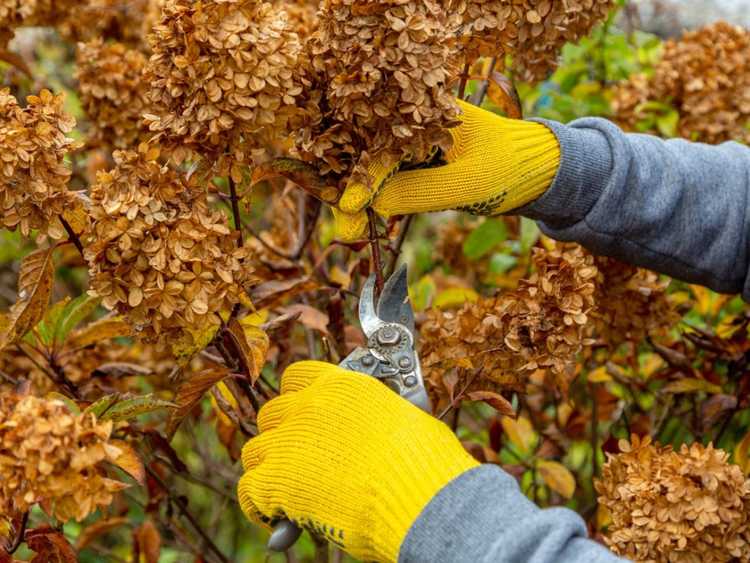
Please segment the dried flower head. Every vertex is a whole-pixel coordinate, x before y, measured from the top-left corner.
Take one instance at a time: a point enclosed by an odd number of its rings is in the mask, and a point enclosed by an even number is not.
[[[287,14],[290,28],[295,32],[303,43],[317,28],[317,14],[319,2],[316,0],[285,0],[279,5]]]
[[[75,42],[88,41],[98,38],[113,40],[126,44],[131,47],[145,48],[147,44],[146,35],[148,27],[144,25],[152,4],[159,0],[130,0],[126,2],[119,0],[79,0],[73,4],[60,19],[57,26],[63,36],[68,39]]]
[[[147,86],[143,79],[143,73],[147,60],[144,54],[119,43],[104,43],[100,38],[90,42],[79,44],[77,52],[77,74],[81,102],[93,126],[92,141],[118,148],[138,147],[139,141],[146,140],[148,133],[142,118],[147,106],[146,90]]]
[[[445,128],[456,125],[459,111],[451,89],[457,72],[456,64],[458,53],[454,26],[445,1],[394,0],[386,2],[372,2],[360,0],[326,0],[318,15],[318,28],[305,45],[311,66],[306,79],[310,82],[308,108],[314,115],[297,137],[297,147],[304,159],[317,162],[322,173],[334,172],[343,182],[352,172],[368,184],[367,164],[374,155],[380,154],[393,161],[406,157],[418,162],[425,161],[436,147],[449,149],[451,139]]]
[[[114,155],[116,165],[113,170],[99,174],[91,193],[94,224],[93,235],[85,250],[91,281],[91,293],[101,297],[103,305],[123,314],[139,335],[148,340],[178,341],[218,323],[217,312],[230,309],[238,302],[249,275],[246,258],[247,248],[236,249],[236,235],[230,232],[225,214],[210,210],[206,193],[198,189],[179,173],[159,164],[155,154],[145,154],[118,150]]]
[[[642,342],[647,336],[664,335],[679,319],[679,315],[674,304],[670,301],[667,289],[671,280],[667,278],[662,279],[657,273],[626,264],[614,259],[603,257],[596,257],[595,262],[599,272],[597,285],[595,322],[597,336],[602,337],[611,347],[626,341]]]
[[[116,460],[122,451],[109,441],[112,429],[112,422],[98,423],[92,414],[72,415],[62,401],[3,393],[0,399],[0,513],[24,512],[37,502],[50,515],[64,522],[73,518],[80,521],[100,506],[107,506],[113,501],[113,494],[125,487],[123,483],[107,478],[99,464],[106,460]]]
[[[620,454],[608,454],[608,460],[602,468],[602,476],[595,484],[600,503],[608,509],[612,519],[605,537],[606,543],[619,555],[637,561],[707,563],[750,560],[750,480],[746,480],[739,466],[729,464],[727,452],[697,443],[682,446],[678,454],[669,446],[654,445],[648,437],[640,439],[633,434],[630,442],[620,440]]]
[[[613,103],[617,121],[626,129],[643,131],[641,124],[650,125],[649,132],[659,133],[652,109],[646,102],[670,103],[679,114],[676,133],[684,138],[710,143],[718,143],[735,139],[750,144],[750,130],[746,125],[750,120],[750,30],[723,22],[718,23],[687,33],[681,39],[666,41],[663,55],[651,76],[635,75],[617,88]]]
[[[199,3],[188,0],[167,0],[160,23],[156,26],[150,39],[153,52],[145,79],[150,85],[151,112],[146,118],[158,141],[172,151],[176,162],[198,154],[220,160],[220,171],[225,174],[226,164],[251,162],[253,156],[260,157],[265,142],[285,132],[288,118],[296,112],[297,98],[303,90],[292,74],[300,49],[299,39],[290,29],[284,12],[266,3],[254,0],[210,0]]]
[[[421,328],[421,346],[426,377],[438,380],[446,366],[474,369],[481,368],[481,377],[510,389],[523,390],[527,375],[539,369],[546,370],[561,389],[566,389],[571,379],[575,356],[585,340],[585,330],[589,322],[589,313],[594,306],[595,280],[597,273],[593,258],[577,245],[558,244],[550,250],[534,249],[533,261],[537,271],[529,278],[521,281],[517,290],[466,304],[458,311],[430,311]]]
[[[604,20],[615,3],[611,0],[568,0],[564,2],[549,0],[461,0],[455,9],[463,19],[462,35],[467,61],[471,62],[481,55],[496,57],[501,64],[507,54],[512,58],[512,65],[521,79],[529,81],[543,80],[556,66],[559,53],[566,42],[575,41],[588,34],[594,25]]]
[[[74,128],[75,120],[63,110],[63,95],[55,96],[45,89],[37,96],[28,96],[26,108],[22,108],[6,88],[0,92],[0,225],[10,229],[19,228],[23,235],[28,236],[33,228],[56,239],[61,238],[65,232],[58,218],[64,211],[71,212],[81,205],[75,194],[66,189],[72,172],[64,163],[64,156],[76,147],[76,142],[66,135]]]

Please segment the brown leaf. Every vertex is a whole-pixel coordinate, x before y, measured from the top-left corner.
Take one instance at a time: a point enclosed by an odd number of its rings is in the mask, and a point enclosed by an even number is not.
[[[111,518],[101,519],[84,528],[78,537],[76,543],[76,549],[81,550],[88,546],[89,544],[100,536],[129,522],[128,518],[124,517],[113,517]]]
[[[506,434],[512,443],[524,454],[530,454],[533,450],[538,440],[538,438],[529,420],[522,416],[515,419],[506,416],[502,416],[501,423]]]
[[[315,288],[315,283],[306,277],[280,281],[281,280],[274,280],[257,285],[251,290],[250,295],[252,301],[258,309],[263,308],[270,307],[278,303],[284,299]]]
[[[0,49],[0,61],[5,62],[23,72],[28,78],[33,79],[32,71],[24,59],[19,55],[5,49]]]
[[[717,385],[701,379],[693,378],[683,378],[669,383],[662,388],[662,392],[667,393],[687,393],[704,392],[716,394],[721,392],[721,387]]]
[[[151,370],[140,365],[127,362],[112,362],[108,363],[102,364],[91,373],[95,376],[110,376],[116,378],[139,375],[146,376],[152,373]]]
[[[151,520],[146,520],[143,524],[134,530],[133,535],[133,561],[147,563],[158,563],[161,547],[161,536]]]
[[[721,394],[717,394],[711,396],[708,400],[703,403],[701,408],[702,422],[702,426],[706,431],[710,428],[726,413],[737,407],[738,402],[737,397],[731,395]]]
[[[170,414],[166,431],[167,436],[171,437],[177,429],[182,421],[199,402],[203,396],[212,386],[221,381],[230,373],[224,366],[216,366],[204,370],[194,375],[182,383],[178,389],[174,401],[178,405]]]
[[[252,384],[256,381],[265,362],[266,357],[270,344],[268,337],[264,331],[258,327],[248,323],[242,324],[235,319],[231,319],[228,325],[228,333],[240,355],[246,373],[249,377]]]
[[[63,534],[48,526],[43,526],[26,532],[25,539],[28,547],[37,554],[31,559],[31,563],[77,563],[77,558],[76,553]]]
[[[118,337],[126,337],[132,335],[132,329],[120,316],[109,316],[97,320],[73,332],[67,341],[66,346],[73,349],[85,347],[100,341]]]
[[[555,461],[541,460],[536,464],[540,475],[549,488],[566,498],[571,498],[575,491],[576,483],[575,479],[570,470],[560,463]]]
[[[501,108],[507,117],[514,119],[523,119],[523,112],[520,98],[513,82],[506,76],[494,70],[489,80],[487,96],[494,104]]]
[[[54,281],[54,264],[52,259],[54,247],[34,251],[25,257],[21,263],[18,284],[18,301],[12,306],[0,338],[0,349],[19,340],[43,318],[48,306],[51,292]]]
[[[501,395],[497,393],[489,391],[474,391],[467,394],[470,400],[475,401],[483,401],[495,409],[501,414],[515,418],[517,415],[510,402]]]
[[[120,452],[113,452],[109,459],[110,462],[124,470],[141,485],[145,485],[145,468],[138,454],[130,444],[121,440],[111,440],[110,444],[116,448]]]
[[[283,315],[289,314],[296,315],[299,321],[306,327],[320,332],[328,336],[328,331],[327,327],[329,323],[329,319],[328,315],[308,305],[302,304],[294,304],[277,310]]]
[[[733,460],[743,471],[746,475],[750,474],[750,431],[736,444],[733,454]]]

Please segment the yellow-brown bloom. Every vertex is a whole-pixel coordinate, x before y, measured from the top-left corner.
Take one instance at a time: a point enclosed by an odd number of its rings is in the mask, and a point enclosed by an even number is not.
[[[76,147],[76,142],[66,135],[74,128],[75,120],[63,110],[63,95],[55,96],[45,89],[37,96],[28,96],[26,108],[21,108],[16,99],[6,90],[0,90],[0,225],[10,229],[19,229],[24,236],[28,236],[33,228],[56,239],[62,238],[65,232],[58,218],[64,211],[70,212],[81,204],[75,194],[66,189],[72,172],[64,163],[65,155]]]
[[[617,89],[613,103],[617,121],[626,129],[642,131],[645,123],[648,132],[659,133],[656,120],[661,114],[648,106],[647,102],[670,102],[679,115],[675,133],[685,138],[710,143],[739,140],[750,144],[750,130],[746,126],[750,118],[750,30],[723,22],[718,23],[687,33],[681,39],[667,41],[664,45],[664,53],[651,76],[635,75]]]
[[[571,379],[576,354],[583,344],[591,310],[594,306],[595,279],[597,272],[593,259],[580,246],[560,244],[549,250],[535,249],[533,259],[537,271],[529,278],[521,281],[517,290],[492,298],[484,298],[468,303],[459,311],[430,311],[421,329],[421,345],[426,375],[430,378],[438,377],[447,365],[475,369],[482,368],[481,377],[510,389],[523,390],[527,375],[538,369],[546,370],[560,388],[565,389]]]
[[[425,161],[436,147],[449,148],[451,139],[445,128],[457,125],[458,109],[452,91],[455,76],[458,48],[454,37],[456,29],[446,2],[403,0],[372,2],[357,0],[327,0],[322,5],[318,19],[318,27],[305,46],[313,69],[306,68],[308,108],[314,115],[297,137],[297,146],[304,159],[316,161],[322,173],[335,172],[344,182],[353,171],[368,185],[367,164],[372,157],[379,154],[394,162],[404,157],[420,162]]]
[[[114,156],[116,165],[113,170],[99,174],[91,192],[94,233],[85,251],[91,279],[90,292],[101,297],[104,306],[122,313],[140,336],[147,339],[172,341],[190,336],[218,323],[217,312],[230,309],[237,303],[250,274],[245,260],[248,248],[236,249],[236,237],[229,229],[226,216],[209,208],[206,194],[179,173],[158,163],[153,154],[117,151]]]
[[[225,175],[227,164],[248,163],[262,154],[265,143],[284,134],[289,117],[296,112],[296,102],[303,89],[292,74],[301,47],[296,34],[290,30],[285,13],[266,3],[254,0],[209,0],[198,4],[190,0],[169,0],[164,7],[161,21],[155,28],[150,40],[153,53],[145,80],[150,84],[151,113],[146,116],[158,142],[171,151],[178,162],[190,156],[201,155],[220,161],[219,172]]]
[[[604,539],[614,552],[635,561],[710,563],[734,561],[750,561],[750,481],[745,478],[739,466],[729,464],[727,452],[697,443],[682,446],[678,454],[668,446],[653,445],[648,437],[641,439],[634,435],[630,442],[620,440],[620,454],[609,455],[596,486],[600,502],[610,513],[611,521]]]
[[[564,2],[549,0],[461,0],[455,9],[463,18],[462,38],[464,42],[466,59],[470,62],[480,55],[497,57],[501,65],[506,55],[511,55],[512,66],[521,79],[529,81],[543,80],[556,66],[559,53],[566,42],[575,41],[588,34],[594,25],[605,19],[614,2],[610,0],[568,0]]]
[[[138,50],[131,49],[120,43],[104,43],[100,38],[87,43],[79,43],[77,51],[77,73],[81,102],[93,126],[92,140],[117,148],[136,148],[140,140],[145,140],[148,133],[143,120],[143,115],[147,106],[146,92],[147,86],[143,79],[143,72],[147,62],[146,56]]]
[[[72,415],[62,401],[43,399],[31,396],[22,397],[11,393],[2,393],[0,399],[0,513],[24,512],[37,503],[50,515],[64,522],[73,518],[80,521],[98,507],[109,505],[113,499],[113,494],[127,485],[107,478],[99,464],[103,461],[116,459],[122,451],[109,441],[112,429],[112,422],[98,423],[93,415]]]

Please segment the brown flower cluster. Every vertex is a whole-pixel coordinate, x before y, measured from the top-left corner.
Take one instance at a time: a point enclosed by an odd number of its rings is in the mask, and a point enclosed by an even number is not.
[[[26,511],[37,502],[51,516],[63,522],[75,518],[79,522],[98,507],[109,505],[113,499],[113,494],[125,487],[123,483],[107,478],[99,465],[101,461],[117,459],[122,451],[109,441],[113,423],[98,423],[93,415],[72,415],[62,401],[4,393],[0,397],[0,514]]]
[[[57,26],[63,36],[74,42],[89,41],[98,38],[114,40],[132,47],[144,48],[147,44],[146,34],[150,28],[147,18],[158,6],[159,0],[79,0],[72,5],[61,18]]]
[[[463,35],[467,61],[471,62],[479,55],[496,56],[501,63],[507,54],[511,56],[513,66],[521,79],[529,81],[543,80],[556,66],[559,53],[566,42],[575,41],[588,34],[594,25],[604,20],[615,3],[611,0],[568,0],[564,2],[548,0],[461,0],[456,9],[463,19]]]
[[[599,272],[595,299],[597,306],[594,321],[597,336],[602,338],[611,346],[615,346],[625,341],[641,342],[648,336],[662,335],[675,325],[680,316],[674,304],[670,301],[667,289],[670,283],[670,279],[662,279],[653,271],[637,268],[614,259],[603,257],[595,257],[595,263]]]
[[[532,276],[520,282],[518,290],[468,303],[458,311],[429,311],[421,329],[421,349],[427,378],[438,380],[446,367],[481,368],[481,377],[507,388],[523,390],[527,374],[542,368],[552,376],[554,384],[565,390],[572,377],[575,357],[585,340],[585,332],[594,303],[595,285],[597,270],[593,258],[577,245],[558,244],[550,250],[534,249],[533,260],[536,270]]]
[[[190,0],[168,0],[164,6],[162,18],[150,38],[153,54],[145,78],[150,87],[151,113],[146,115],[151,130],[162,145],[172,150],[175,161],[199,155],[220,159],[220,173],[226,174],[226,164],[248,162],[262,155],[264,144],[286,132],[287,121],[296,111],[297,99],[303,88],[295,79],[293,71],[300,51],[300,44],[296,34],[290,30],[285,13],[267,3],[254,0],[210,0],[198,4]]]
[[[58,218],[64,211],[69,212],[81,205],[75,194],[66,189],[72,172],[64,163],[65,155],[76,147],[76,142],[67,136],[75,125],[75,120],[63,110],[63,95],[55,96],[45,89],[37,96],[29,96],[24,109],[7,89],[0,91],[0,225],[10,229],[18,228],[25,237],[34,229],[57,240],[66,234]]]
[[[238,301],[249,276],[246,258],[249,250],[236,247],[236,235],[229,230],[226,216],[209,208],[207,195],[179,173],[158,163],[154,154],[146,154],[143,147],[141,152],[115,151],[115,169],[99,174],[91,192],[94,232],[85,250],[91,281],[91,293],[101,297],[103,305],[124,315],[137,333],[146,340],[185,341],[217,324],[217,312],[230,309]]]
[[[663,56],[651,76],[635,75],[617,88],[613,102],[616,118],[623,127],[634,131],[649,115],[650,108],[643,105],[649,102],[670,103],[679,113],[678,133],[681,137],[713,144],[735,139],[750,144],[750,130],[746,127],[750,119],[750,30],[722,22],[688,33],[679,39],[665,42]],[[648,132],[658,133],[656,126]]]
[[[648,437],[641,439],[634,435],[630,442],[620,440],[620,454],[609,455],[596,486],[600,503],[607,508],[612,518],[605,539],[610,548],[621,556],[637,561],[711,563],[734,561],[750,561],[750,484],[738,466],[730,464],[726,452],[696,443],[690,446],[683,445],[679,453],[669,447],[651,443]]]
[[[77,74],[81,103],[93,125],[92,138],[94,142],[122,149],[137,146],[139,142],[145,140],[148,132],[142,117],[147,107],[146,84],[143,79],[143,72],[147,62],[146,56],[138,50],[131,49],[120,43],[104,43],[100,38],[90,42],[79,44],[77,52]]]
[[[305,45],[313,70],[309,73],[308,108],[314,116],[296,137],[298,149],[305,160],[315,160],[323,174],[333,172],[345,179],[352,171],[368,184],[367,165],[373,155],[382,154],[394,161],[405,156],[419,162],[426,160],[435,147],[449,148],[450,137],[445,128],[455,125],[458,111],[452,89],[457,71],[458,44],[445,1],[394,0],[386,2],[372,2],[361,0],[325,0],[318,15],[318,28]]]
[[[319,3],[315,0],[285,0],[278,5],[286,12],[288,19],[290,28],[296,33],[303,43],[317,28],[317,12]]]

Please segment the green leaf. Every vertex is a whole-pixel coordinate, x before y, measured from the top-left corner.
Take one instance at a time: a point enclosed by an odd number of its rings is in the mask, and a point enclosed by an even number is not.
[[[529,252],[531,248],[535,245],[540,236],[540,230],[535,221],[524,217],[525,218],[521,218],[521,234],[520,238],[521,248],[521,254],[524,255]]]
[[[118,421],[129,420],[141,415],[151,413],[158,410],[166,408],[175,408],[177,405],[171,402],[160,399],[153,394],[149,394],[121,400],[112,406],[101,416],[101,420],[109,420]]]
[[[47,312],[44,318],[37,326],[37,331],[42,344],[49,347],[54,343],[56,328],[59,324],[61,318],[64,314],[66,308],[71,301],[70,297],[65,297],[64,299],[54,304]]]
[[[98,420],[102,415],[105,412],[120,399],[120,393],[115,393],[113,394],[105,395],[90,405],[84,410],[84,414],[93,413]]]
[[[513,255],[500,253],[495,253],[491,258],[489,264],[489,269],[492,274],[503,274],[515,267],[518,262],[517,258]]]
[[[68,409],[72,414],[77,415],[81,412],[79,407],[73,400],[66,396],[54,391],[52,391],[46,394],[45,398],[53,400],[58,400],[64,403]]]
[[[60,319],[55,332],[55,340],[58,342],[63,342],[71,331],[77,327],[82,321],[94,312],[101,300],[97,297],[92,297],[86,294],[82,294],[71,302],[66,307],[64,313]]]
[[[656,123],[658,129],[661,135],[668,138],[676,137],[678,133],[677,128],[680,119],[679,113],[674,109],[671,110],[657,118]]]
[[[472,232],[464,242],[463,247],[464,255],[470,260],[477,260],[490,252],[498,245],[506,240],[507,236],[507,229],[504,222],[499,219],[487,219],[476,228]]]
[[[704,392],[714,394],[723,392],[720,386],[704,380],[695,378],[683,378],[669,383],[662,388],[662,392],[675,394],[680,393],[685,393]]]

